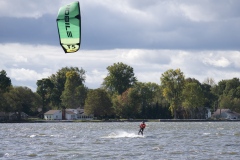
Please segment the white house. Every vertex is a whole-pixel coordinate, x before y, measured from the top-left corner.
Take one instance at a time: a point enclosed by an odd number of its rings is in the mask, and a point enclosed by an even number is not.
[[[84,113],[84,109],[76,108],[78,109],[66,109],[66,111],[70,111],[76,114],[77,118],[76,116],[76,119],[83,120],[91,120],[95,117],[92,115],[85,115]]]
[[[66,110],[65,112],[65,116],[66,120],[73,120],[77,119],[77,114],[71,111]]]
[[[44,119],[49,120],[62,120],[62,111],[60,110],[49,110],[48,112],[44,113]]]
[[[210,108],[206,108],[206,115],[205,113],[206,119],[211,118],[211,112]]]
[[[218,118],[227,119],[240,119],[240,114],[236,112],[234,112],[229,109],[217,109],[212,116],[213,118],[217,118],[218,120]]]

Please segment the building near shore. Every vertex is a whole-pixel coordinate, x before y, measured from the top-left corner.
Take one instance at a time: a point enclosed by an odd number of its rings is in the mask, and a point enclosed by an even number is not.
[[[60,110],[49,110],[48,112],[44,113],[44,119],[49,120],[62,120],[62,111]]]
[[[65,109],[64,111],[60,110],[49,110],[48,112],[44,113],[44,119],[49,120],[63,120],[63,116],[65,119],[66,120],[92,120],[94,117],[94,115],[88,115],[84,114],[84,109],[76,108],[78,109]]]
[[[87,115],[84,113],[84,109],[78,108],[76,109],[66,109],[66,111],[70,111],[75,113],[77,117],[78,120],[91,120],[95,117],[94,116],[93,114],[89,115]]]
[[[66,110],[65,113],[65,119],[68,120],[76,120],[77,118],[77,114],[71,111]]]
[[[213,113],[212,118],[217,119],[223,119],[236,120],[240,120],[240,114],[236,112],[232,111],[229,109],[218,109]]]

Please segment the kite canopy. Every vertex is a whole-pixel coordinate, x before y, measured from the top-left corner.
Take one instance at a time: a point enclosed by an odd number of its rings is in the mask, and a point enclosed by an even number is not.
[[[81,39],[81,20],[80,7],[79,2],[74,2],[60,8],[58,13],[57,22],[59,36],[60,44],[65,52],[66,53],[70,53],[78,51],[80,47]]]

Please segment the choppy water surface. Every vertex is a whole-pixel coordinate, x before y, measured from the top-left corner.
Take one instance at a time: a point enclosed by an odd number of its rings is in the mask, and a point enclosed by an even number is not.
[[[76,159],[117,159],[131,159],[135,160],[144,159],[164,159],[168,160],[175,159],[189,159],[220,160],[240,159],[240,122],[152,122],[147,123],[147,127],[144,132],[144,136],[137,135],[139,123],[131,122],[122,122],[118,123],[115,122],[111,123],[44,123],[0,124],[0,159]]]

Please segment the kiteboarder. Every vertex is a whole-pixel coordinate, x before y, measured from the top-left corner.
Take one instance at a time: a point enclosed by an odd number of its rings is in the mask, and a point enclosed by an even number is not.
[[[146,126],[145,122],[143,121],[140,125],[140,129],[138,133],[139,136],[140,132],[143,136],[143,132]]]

